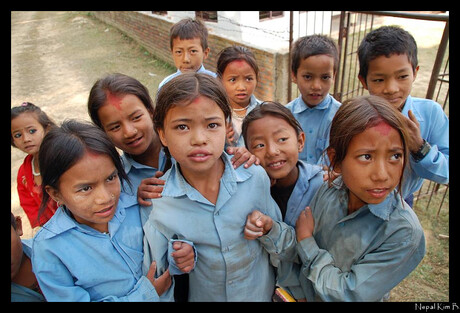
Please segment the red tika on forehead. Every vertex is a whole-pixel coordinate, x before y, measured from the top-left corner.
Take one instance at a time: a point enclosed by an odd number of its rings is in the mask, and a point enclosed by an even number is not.
[[[121,104],[123,97],[124,96],[119,96],[115,95],[112,93],[108,91],[106,93],[107,99],[107,103],[111,104],[112,105],[119,110],[121,110]]]
[[[386,121],[382,120],[379,122],[374,126],[373,126],[381,135],[386,136],[387,136],[392,128]]]

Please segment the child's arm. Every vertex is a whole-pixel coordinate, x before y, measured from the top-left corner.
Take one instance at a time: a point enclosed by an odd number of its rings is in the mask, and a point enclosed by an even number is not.
[[[158,178],[163,175],[163,171],[157,171],[154,177],[143,179],[138,187],[137,196],[138,203],[142,206],[147,206],[152,204],[150,201],[144,199],[151,199],[160,198],[164,187],[165,181]]]
[[[343,271],[336,266],[336,262],[328,251],[319,248],[313,236],[314,220],[310,209],[306,209],[299,217],[296,226],[298,244],[297,249],[299,257],[303,263],[301,271],[306,278],[311,281],[316,293],[325,301],[379,301],[389,291],[414,270],[425,254],[425,243],[422,229],[402,228],[393,234],[377,249],[366,254],[354,263],[348,271]]]

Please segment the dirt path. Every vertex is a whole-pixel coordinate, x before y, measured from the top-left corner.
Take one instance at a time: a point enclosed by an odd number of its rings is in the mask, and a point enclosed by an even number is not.
[[[26,100],[41,107],[57,124],[68,118],[89,120],[86,107],[86,103],[89,91],[95,80],[108,73],[119,72],[135,77],[148,87],[153,98],[159,82],[174,70],[156,61],[133,41],[115,29],[83,13],[71,12],[11,12],[11,107],[19,105]],[[11,209],[14,214],[23,216],[24,238],[32,238],[33,232],[18,201],[16,179],[18,170],[26,154],[15,148],[11,148]]]

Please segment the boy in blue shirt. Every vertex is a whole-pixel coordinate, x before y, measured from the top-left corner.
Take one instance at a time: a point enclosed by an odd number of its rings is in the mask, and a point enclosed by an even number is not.
[[[304,150],[299,154],[299,159],[308,163],[329,166],[328,162],[323,160],[322,156],[329,143],[329,131],[333,116],[341,104],[328,93],[334,81],[338,65],[338,51],[334,42],[328,37],[321,35],[313,35],[299,38],[294,44],[292,52],[291,73],[293,82],[297,84],[301,95],[286,105],[291,111],[302,127],[306,137]]]
[[[364,88],[368,90],[370,94],[383,97],[399,110],[406,118],[406,123],[410,130],[412,139],[409,148],[411,153],[410,164],[405,170],[404,181],[402,189],[404,199],[412,207],[413,193],[421,188],[424,178],[443,184],[449,183],[449,121],[441,106],[433,100],[411,97],[410,93],[418,71],[417,46],[413,37],[405,30],[396,26],[383,26],[368,33],[361,43],[358,52],[360,69],[358,77]]]
[[[207,42],[208,32],[206,26],[201,21],[187,18],[178,22],[171,27],[170,34],[170,46],[174,63],[178,71],[166,77],[159,85],[158,90],[168,81],[184,72],[192,72],[205,73],[214,77],[216,77],[215,73],[205,69],[203,63],[208,56],[210,49]]]

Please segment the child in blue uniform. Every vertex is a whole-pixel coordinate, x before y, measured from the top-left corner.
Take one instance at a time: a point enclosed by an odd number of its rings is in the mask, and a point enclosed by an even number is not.
[[[42,174],[43,197],[42,206],[50,196],[60,205],[55,214],[33,238],[32,265],[41,289],[47,301],[158,301],[160,296],[171,284],[168,270],[160,277],[154,278],[155,264],[151,264],[147,275],[142,275],[143,247],[143,235],[138,204],[133,197],[120,196],[121,181],[127,178],[117,151],[104,132],[95,126],[70,120],[51,130],[43,140],[40,150],[39,161]]]
[[[303,149],[305,141],[305,135],[299,123],[285,106],[275,102],[264,102],[247,115],[243,123],[243,132],[244,140],[249,151],[258,157],[272,182],[271,194],[281,209],[284,222],[294,227],[299,215],[310,203],[313,197],[323,182],[323,172],[321,166],[306,163],[299,159],[299,154]],[[280,272],[278,278],[278,284],[287,289],[295,299],[305,299],[304,293],[300,288],[298,277],[286,277]],[[299,274],[299,265],[293,265],[295,273]]]
[[[303,265],[301,279],[312,287],[311,292],[306,295],[308,301],[381,301],[385,295],[415,269],[425,255],[425,241],[422,227],[415,213],[402,199],[400,187],[405,166],[408,160],[408,149],[410,140],[403,116],[398,111],[382,98],[374,96],[365,96],[343,104],[336,113],[331,126],[330,146],[327,151],[331,164],[330,169],[341,175],[335,179],[323,184],[314,197],[309,208],[300,214],[296,224],[297,250]]]
[[[197,251],[196,268],[190,272],[189,301],[271,301],[275,286],[275,272],[271,263],[282,257],[295,256],[295,248],[287,252],[283,247],[292,245],[295,241],[294,229],[282,222],[279,208],[269,194],[269,180],[263,168],[255,166],[234,169],[224,149],[227,123],[231,121],[231,112],[224,88],[216,79],[204,74],[194,73],[184,73],[165,84],[158,94],[154,117],[155,127],[164,146],[177,161],[163,177],[166,181],[161,198],[153,199],[151,207],[142,209],[145,236],[146,266],[155,259],[160,274],[168,267],[167,248],[170,241],[176,239],[186,239],[193,243]],[[246,239],[245,225],[253,224],[254,219],[263,224],[260,231],[250,240]]]
[[[302,160],[308,163],[329,166],[328,161],[322,159],[323,153],[329,144],[329,133],[331,121],[340,104],[328,93],[333,83],[338,66],[338,51],[334,42],[328,37],[321,35],[312,35],[299,38],[294,44],[292,51],[291,64],[291,73],[293,82],[297,84],[301,95],[286,105],[291,111],[302,127],[305,133],[306,141],[305,146],[299,157]]]
[[[440,105],[432,100],[412,97],[410,93],[418,72],[417,45],[413,37],[405,30],[396,26],[383,26],[368,33],[361,43],[358,52],[360,70],[359,71],[359,79],[364,87],[370,94],[383,97],[402,113],[410,130],[411,141],[409,162],[410,166],[406,167],[404,177],[403,196],[412,207],[413,193],[420,189],[425,179],[444,184],[449,183],[449,120]]]

